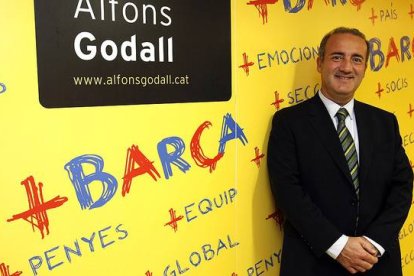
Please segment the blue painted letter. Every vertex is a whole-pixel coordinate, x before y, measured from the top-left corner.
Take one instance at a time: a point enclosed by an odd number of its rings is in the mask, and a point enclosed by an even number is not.
[[[69,174],[70,179],[75,188],[78,200],[82,209],[93,209],[105,205],[115,194],[118,186],[117,181],[114,176],[103,171],[104,163],[103,159],[97,155],[84,155],[76,158],[66,164],[65,167]],[[101,182],[103,187],[101,197],[95,203],[92,198],[89,186],[93,181],[97,181]],[[93,165],[95,169],[93,173],[85,175],[83,165]]]
[[[243,132],[243,130],[234,120],[231,115],[231,114],[227,113],[223,118],[222,130],[221,135],[219,147],[219,151],[220,153],[224,153],[226,143],[231,140],[238,138],[243,144],[244,145],[248,142],[247,138]],[[231,131],[229,134],[229,130]]]
[[[157,147],[159,156],[161,161],[164,173],[166,179],[173,175],[171,165],[172,164],[176,165],[181,171],[185,173],[191,167],[189,163],[180,157],[184,153],[185,147],[184,141],[179,137],[170,137],[164,139],[158,143]],[[171,152],[168,152],[167,146],[170,145],[175,149]]]

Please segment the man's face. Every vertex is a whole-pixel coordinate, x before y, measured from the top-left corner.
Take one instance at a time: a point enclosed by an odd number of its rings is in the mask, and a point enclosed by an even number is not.
[[[324,56],[317,59],[317,69],[321,76],[322,85],[321,88],[322,93],[328,98],[339,104],[344,105],[352,99],[356,90],[359,86],[364,76],[366,68],[367,48],[365,41],[361,38],[352,34],[344,33],[340,33],[332,35],[327,41]]]

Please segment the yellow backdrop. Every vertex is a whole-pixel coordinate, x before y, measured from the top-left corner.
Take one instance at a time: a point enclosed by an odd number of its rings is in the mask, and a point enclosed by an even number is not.
[[[414,1],[333,0],[329,1],[282,0],[232,0],[232,99],[222,102],[46,109],[38,103],[35,29],[33,1],[0,1],[0,275],[154,275],[278,275],[281,252],[281,217],[275,208],[269,188],[265,160],[271,116],[278,110],[298,103],[312,96],[319,86],[319,77],[316,72],[316,51],[321,37],[332,28],[342,25],[359,27],[371,41],[373,48],[365,79],[355,98],[395,113],[399,121],[403,143],[410,160],[414,160],[414,68]],[[153,178],[148,173],[134,178],[129,191],[123,196],[120,186],[113,198],[104,207],[82,211],[65,164],[86,154],[91,158],[98,156],[104,161],[103,171],[113,176],[121,185],[125,171],[128,149],[141,151],[161,174]],[[226,144],[225,151],[214,170],[199,167],[191,157],[191,141],[198,129],[207,121],[211,125],[202,132],[200,143],[206,156],[215,157],[224,124],[233,118],[240,128],[237,137]],[[156,145],[168,137],[180,137],[186,146],[183,157],[191,166],[185,174],[174,166],[168,179],[164,176]],[[400,236],[404,275],[414,275],[414,215],[411,211]],[[38,195],[47,203],[61,205],[36,215],[25,213],[29,208],[26,187],[36,183]],[[91,187],[92,198],[99,198],[103,186],[96,180]],[[85,166],[85,174],[93,172],[94,168]],[[48,226],[39,227],[39,221],[46,221]],[[12,219],[19,214],[27,219]]]

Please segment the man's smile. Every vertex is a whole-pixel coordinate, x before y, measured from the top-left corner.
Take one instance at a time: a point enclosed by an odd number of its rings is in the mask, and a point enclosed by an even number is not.
[[[349,75],[335,74],[334,77],[341,80],[350,80],[354,79],[354,76],[353,75]]]

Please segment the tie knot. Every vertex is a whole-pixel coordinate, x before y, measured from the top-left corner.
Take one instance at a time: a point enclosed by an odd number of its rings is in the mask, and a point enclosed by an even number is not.
[[[337,111],[336,116],[337,116],[339,121],[345,121],[346,117],[349,115],[348,111],[344,108],[343,107],[341,108]]]

